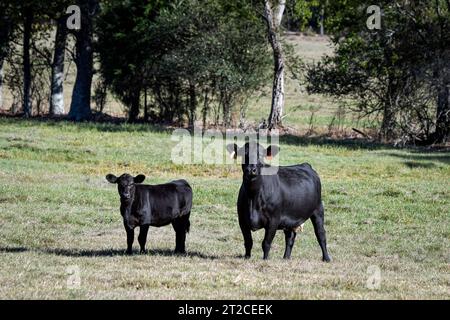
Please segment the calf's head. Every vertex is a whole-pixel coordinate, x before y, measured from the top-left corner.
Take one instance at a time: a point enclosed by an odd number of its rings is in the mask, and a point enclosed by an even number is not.
[[[270,171],[264,170],[271,167],[265,163],[265,159],[269,159],[277,155],[279,151],[279,146],[270,145],[267,149],[258,143],[254,142],[247,142],[243,147],[239,147],[235,144],[231,144],[227,145],[227,150],[235,160],[238,156],[242,158],[242,168],[245,179],[252,179],[257,176],[266,174],[274,171]]]
[[[125,173],[118,177],[112,174],[108,174],[105,179],[111,183],[114,183],[118,185],[118,191],[121,199],[125,200],[129,200],[134,196],[135,186],[136,183],[142,183],[145,179],[145,175],[140,174],[134,177],[129,174]]]

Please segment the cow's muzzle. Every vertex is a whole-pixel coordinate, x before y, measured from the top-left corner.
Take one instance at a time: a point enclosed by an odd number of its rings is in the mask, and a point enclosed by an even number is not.
[[[247,168],[246,171],[246,175],[250,177],[252,177],[257,176],[258,172],[257,168]]]

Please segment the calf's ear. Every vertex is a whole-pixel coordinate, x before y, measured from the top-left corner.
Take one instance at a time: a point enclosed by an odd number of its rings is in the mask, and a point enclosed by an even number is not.
[[[118,179],[115,175],[111,174],[107,174],[109,175],[106,175],[106,180],[110,182],[111,183],[117,183],[117,179]]]
[[[226,146],[227,150],[230,154],[230,158],[235,159],[237,158],[238,154],[238,148],[237,144],[233,143],[234,144],[229,144]]]
[[[141,174],[140,174],[135,177],[134,178],[134,183],[142,183],[145,179],[146,178],[145,175]]]
[[[266,157],[269,159],[270,159],[275,156],[279,153],[279,147],[274,145],[270,145],[266,150],[266,155],[267,153]]]

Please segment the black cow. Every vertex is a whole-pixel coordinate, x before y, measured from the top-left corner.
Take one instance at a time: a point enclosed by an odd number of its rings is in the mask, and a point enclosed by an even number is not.
[[[189,218],[192,205],[192,190],[189,184],[184,180],[177,180],[165,184],[155,185],[148,185],[140,184],[145,180],[145,175],[139,175],[135,177],[125,173],[118,177],[112,174],[108,174],[106,178],[109,182],[118,184],[118,190],[120,197],[121,204],[120,209],[127,235],[127,253],[132,254],[132,246],[134,239],[134,228],[140,226],[140,232],[138,238],[141,253],[146,253],[145,247],[149,226],[161,227],[171,223],[176,233],[176,242],[175,253],[185,253],[185,245],[186,233],[189,232],[190,223]]]
[[[271,245],[277,230],[284,229],[286,244],[284,257],[289,260],[297,231],[307,219],[311,218],[316,236],[322,251],[323,261],[330,261],[326,246],[326,238],[324,226],[324,209],[321,199],[321,183],[319,177],[308,163],[298,165],[274,167],[264,162],[264,158],[275,156],[280,149],[276,146],[270,146],[266,149],[257,142],[247,142],[241,149],[235,144],[227,144],[227,149],[236,160],[237,155],[242,157],[243,182],[240,188],[237,204],[240,228],[243,234],[245,247],[245,257],[250,258],[253,244],[251,232],[262,228],[266,229],[262,246],[264,259],[268,258]]]

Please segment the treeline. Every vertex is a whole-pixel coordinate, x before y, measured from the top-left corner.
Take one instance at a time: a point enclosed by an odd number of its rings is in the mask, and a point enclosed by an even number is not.
[[[287,68],[291,68],[311,93],[332,95],[363,118],[373,119],[379,126],[379,139],[390,141],[396,139],[406,143],[440,143],[448,140],[450,131],[450,1],[402,0],[378,2],[380,26],[374,29],[368,27],[370,1],[360,0],[141,0],[78,0],[36,1],[3,0],[0,4],[0,108],[2,104],[3,87],[7,86],[14,95],[11,110],[27,117],[48,112],[52,116],[64,115],[75,121],[90,120],[93,113],[91,105],[96,104],[96,112],[103,112],[108,92],[120,100],[126,108],[129,121],[143,121],[194,125],[195,121],[206,123],[208,118],[215,125],[231,126],[237,124],[236,118],[245,117],[244,107],[251,96],[272,83],[272,104],[262,109],[270,129],[281,125],[284,103],[284,81]],[[313,65],[301,64],[281,37],[283,31],[308,31],[329,35],[335,47],[334,54]],[[65,106],[63,90],[67,66],[73,63],[77,68],[70,106]],[[99,76],[93,89],[93,75]],[[74,23],[79,13],[79,26]]]
[[[327,8],[335,13],[334,17],[326,21],[332,40],[336,47],[335,54],[308,68],[306,79],[309,92],[328,94],[338,98],[350,99],[352,109],[362,117],[370,117],[379,120],[379,138],[389,141],[396,139],[402,143],[429,144],[446,142],[449,138],[450,130],[450,0],[378,1],[377,5],[381,10],[361,15],[372,3],[368,1],[350,0],[348,1],[330,1]],[[378,28],[369,29],[368,24],[379,23]]]
[[[25,117],[41,113],[46,109],[52,115],[64,115],[63,85],[65,74],[65,58],[68,54],[77,67],[76,77],[71,101],[69,117],[74,120],[88,119],[91,115],[91,88],[94,71],[94,17],[98,16],[99,8],[98,0],[80,0],[76,2],[76,8],[74,12],[66,10],[73,5],[73,1],[62,0],[56,1],[46,1],[16,0],[8,1],[4,0],[0,4],[0,91],[3,92],[3,85],[8,86],[13,96],[13,103],[11,107],[13,112],[22,112]],[[68,28],[68,18],[72,13],[81,18],[75,28]],[[68,43],[69,39],[75,44],[69,48]],[[8,72],[4,72],[5,63],[8,63]],[[4,105],[2,99],[0,99],[0,106]]]
[[[68,28],[67,19],[76,19],[77,12],[68,10],[74,1],[59,0],[55,1],[5,1],[1,2],[0,68],[3,72],[5,63],[9,66],[7,74],[1,73],[0,86],[6,85],[14,95],[11,111],[22,112],[26,117],[47,112],[51,115],[63,115],[67,107],[64,103],[63,87],[68,57],[76,66],[76,77],[69,109],[68,118],[76,121],[89,120],[92,116],[91,104],[95,101],[98,111],[103,111],[107,93],[111,93],[127,107],[129,121],[136,121],[139,117],[146,121],[193,124],[199,107],[203,122],[209,117],[217,124],[230,125],[233,107],[245,105],[247,99],[256,90],[269,83],[270,76],[271,54],[267,44],[265,23],[261,16],[263,12],[263,2],[230,0],[120,1],[79,0],[74,3],[80,10],[80,27]],[[97,71],[100,79],[94,89],[92,78]]]
[[[146,0],[129,3],[117,2],[105,8],[98,23],[98,47],[101,74],[105,82],[128,108],[130,120],[134,122],[143,108],[143,119],[169,123],[182,123],[186,121],[193,126],[198,107],[204,124],[209,114],[216,124],[230,125],[233,105],[244,105],[251,93],[267,83],[270,69],[270,54],[267,46],[266,33],[263,22],[250,2],[225,0],[180,2],[169,5],[161,3],[151,4]]]
[[[284,16],[283,25],[285,29],[301,30],[314,22],[318,2],[296,0],[282,1],[222,0],[126,1],[120,0],[34,1],[5,0],[0,3],[0,71],[0,93],[7,86],[14,96],[10,110],[29,116],[48,112],[51,116],[64,115],[68,109],[68,118],[76,121],[89,120],[92,115],[91,105],[95,102],[97,111],[103,112],[108,91],[126,105],[129,121],[143,120],[171,123],[194,123],[198,108],[202,123],[208,117],[216,124],[231,125],[233,113],[243,115],[243,107],[252,93],[269,84],[275,68],[283,76],[284,65],[274,65],[273,55],[268,44],[268,22],[265,16],[274,10],[274,20]],[[63,90],[68,65],[76,65],[76,77],[69,106],[65,105]],[[273,112],[275,121],[280,122],[283,100],[279,99],[278,112]],[[77,28],[68,28],[68,19],[73,23],[78,13],[80,19]],[[272,32],[277,34],[281,30],[280,21],[272,26]],[[93,76],[96,72],[100,77],[93,89]],[[284,59],[283,51],[277,50],[278,59]],[[277,48],[281,48],[280,39],[275,38]],[[7,62],[8,72],[2,73]]]

